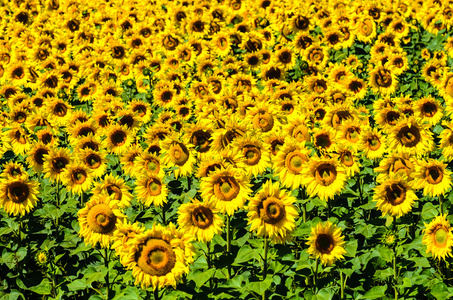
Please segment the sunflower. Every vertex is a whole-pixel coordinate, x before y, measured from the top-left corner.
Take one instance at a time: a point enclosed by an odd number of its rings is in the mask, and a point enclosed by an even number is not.
[[[428,224],[424,223],[425,227],[426,227],[423,231],[424,235],[423,236],[422,243],[427,246],[426,253],[431,253],[436,259],[440,260],[445,259],[452,256],[453,236],[452,229],[450,226],[450,222],[447,220],[446,215],[441,215],[436,217]]]
[[[415,167],[415,171],[413,174],[414,181],[413,182],[413,187],[416,189],[423,189],[423,195],[433,197],[443,195],[450,189],[452,182],[451,176],[452,172],[447,169],[447,164],[446,164],[434,159],[428,159],[427,161],[421,160],[417,160],[417,163]]]
[[[401,155],[395,152],[391,152],[380,161],[379,167],[376,167],[374,171],[377,173],[376,181],[381,182],[386,180],[394,174],[399,174],[407,176],[409,181],[413,180],[412,175],[415,170],[415,159],[411,156],[409,154],[405,154]]]
[[[315,129],[312,136],[313,140],[313,143],[316,148],[323,153],[328,152],[332,152],[336,150],[337,146],[337,132],[333,129],[330,127],[324,127],[323,129],[319,128]]]
[[[378,66],[373,69],[369,72],[370,77],[369,84],[374,93],[381,95],[388,95],[393,94],[396,90],[398,83],[396,75],[391,69],[384,66]]]
[[[366,157],[370,159],[377,159],[383,157],[386,150],[386,145],[384,137],[378,130],[377,128],[372,128],[374,129],[369,128],[361,132],[358,147],[359,150],[363,151]]]
[[[9,214],[15,216],[20,214],[22,216],[29,212],[36,204],[38,200],[39,186],[40,185],[38,181],[28,179],[27,177],[18,177],[16,178],[12,178],[4,179],[0,181],[0,206]]]
[[[72,162],[66,165],[65,168],[61,174],[61,179],[62,183],[66,186],[67,190],[71,191],[74,194],[81,194],[88,191],[91,187],[93,180],[92,172],[90,168],[78,161]]]
[[[130,204],[133,197],[131,193],[129,192],[130,188],[129,187],[122,178],[108,174],[103,179],[103,180],[94,184],[94,188],[92,189],[92,193],[96,195],[101,193],[108,194],[114,200],[118,201],[117,206],[120,208],[128,207]]]
[[[319,223],[314,227],[312,227],[310,236],[307,243],[309,247],[307,251],[311,256],[316,258],[320,260],[323,265],[331,265],[338,259],[340,260],[344,258],[343,255],[347,253],[343,246],[345,245],[344,238],[342,235],[342,230],[335,225],[328,221],[325,224]]]
[[[250,198],[251,190],[251,185],[249,179],[238,170],[232,167],[226,167],[228,168],[217,169],[207,175],[209,176],[202,178],[200,186],[202,191],[202,197],[208,202],[214,203],[215,207],[222,213],[226,213],[231,216],[237,210],[243,208],[246,201]]]
[[[197,241],[207,242],[211,241],[216,234],[220,234],[224,223],[213,203],[207,202],[200,202],[199,200],[193,199],[190,203],[182,204],[178,209],[178,223],[181,230],[194,237]]]
[[[168,190],[166,184],[164,184],[162,179],[155,175],[150,174],[146,174],[141,176],[136,182],[136,186],[135,190],[137,195],[137,200],[141,202],[146,206],[149,207],[152,205],[156,206],[161,206],[167,203],[167,198]]]
[[[333,155],[338,159],[340,166],[342,166],[343,167],[346,173],[348,178],[352,178],[355,174],[360,172],[360,165],[359,160],[357,156],[357,153],[353,148],[349,147],[340,146],[337,151],[336,155]]]
[[[430,96],[427,96],[420,99],[415,102],[415,110],[417,117],[427,122],[432,126],[436,125],[443,117],[443,108],[441,103],[436,99]]]
[[[293,138],[299,142],[307,142],[311,141],[311,132],[308,126],[308,119],[302,111],[297,110],[291,114],[291,115],[288,119],[288,123],[283,127],[283,131],[289,136]]]
[[[346,173],[343,167],[341,167],[336,159],[324,157],[319,158],[317,157],[311,157],[307,167],[302,172],[302,183],[306,188],[308,193],[311,197],[318,196],[321,200],[327,201],[334,198],[335,194],[340,194],[345,185],[347,177]]]
[[[194,164],[196,160],[196,156],[193,149],[193,145],[186,143],[183,139],[179,139],[175,136],[169,137],[164,141],[162,143],[162,147],[165,151],[164,153],[163,162],[169,167],[177,167],[174,171],[175,177],[177,178],[180,176],[187,176],[191,174],[194,170]]]
[[[134,161],[134,165],[132,170],[132,174],[137,178],[144,174],[149,174],[157,176],[161,178],[164,176],[164,165],[162,165],[161,160],[159,156],[155,154],[146,152],[141,152],[139,156],[135,156]]]
[[[143,233],[146,229],[138,223],[131,223],[126,219],[124,219],[124,222],[120,221],[117,224],[117,229],[113,233],[113,240],[112,249],[114,249],[122,264],[126,267],[124,261],[129,252],[130,244],[129,246],[129,241],[136,236]]]
[[[265,171],[267,167],[270,167],[270,154],[263,144],[258,138],[254,137],[247,136],[243,136],[236,139],[233,146],[236,150],[242,154],[244,158],[245,167],[244,170],[245,174],[250,175],[257,176]]]
[[[86,244],[91,244],[94,248],[99,242],[102,249],[103,248],[109,248],[111,243],[113,242],[113,234],[117,228],[118,223],[125,219],[125,217],[122,212],[118,209],[117,205],[118,201],[112,199],[106,194],[97,194],[92,197],[78,213],[78,220],[80,227],[79,236],[83,238]]]
[[[306,148],[304,142],[300,143],[293,139],[286,137],[283,146],[279,150],[276,157],[273,159],[274,167],[279,176],[280,181],[283,186],[293,189],[299,188],[302,184],[303,176],[302,171],[307,167],[309,160],[310,150]]]
[[[443,122],[442,124],[444,128],[440,133],[439,136],[440,140],[439,143],[439,149],[442,149],[442,154],[445,160],[450,161],[453,156],[453,124],[450,122]]]
[[[390,177],[374,188],[373,201],[377,202],[377,208],[382,211],[384,216],[388,214],[394,217],[400,217],[411,211],[413,204],[418,198],[410,185],[409,185],[407,176],[398,174],[388,176]]]
[[[16,162],[10,161],[2,165],[3,169],[3,170],[1,174],[0,175],[1,178],[9,179],[28,178],[28,174],[27,172],[22,165]]]
[[[45,178],[49,178],[53,181],[61,181],[61,177],[63,172],[68,164],[72,161],[70,157],[70,151],[66,148],[59,148],[55,149],[51,149],[48,155],[44,155],[43,173]]]
[[[413,155],[422,156],[433,150],[434,146],[432,132],[428,130],[427,126],[421,123],[421,120],[413,117],[410,117],[406,119],[402,119],[392,130],[389,141],[389,147],[398,153],[407,153]]]
[[[93,178],[98,178],[102,176],[106,172],[107,166],[106,152],[102,150],[100,151],[91,150],[93,149],[85,148],[87,149],[82,149],[77,152],[78,159],[82,162],[91,170]]]
[[[270,238],[275,243],[283,243],[291,239],[291,233],[296,229],[295,219],[297,218],[298,214],[294,205],[296,199],[288,194],[285,190],[281,189],[278,182],[273,183],[269,180],[263,185],[263,189],[252,198],[248,206],[248,225],[251,225],[250,230],[256,232],[258,236],[265,236]]]
[[[24,154],[25,152],[29,151],[32,145],[31,143],[31,139],[30,135],[24,129],[18,125],[13,125],[15,126],[11,128],[7,128],[10,130],[5,130],[2,134],[3,142],[6,142],[8,148],[10,148],[16,155],[20,154]]]
[[[113,153],[118,155],[126,152],[133,142],[134,136],[127,128],[126,126],[122,126],[118,124],[110,125],[106,132],[107,138],[103,142],[103,146]]]
[[[151,286],[155,290],[171,285],[176,288],[177,283],[181,280],[183,275],[189,273],[189,266],[193,261],[195,250],[190,242],[189,235],[184,235],[178,231],[174,225],[171,223],[166,227],[155,223],[152,228],[131,238],[128,243],[129,251],[123,261],[127,268],[132,270],[132,274],[135,278],[135,285],[140,284],[143,289]]]
[[[32,148],[28,151],[26,158],[27,163],[28,163],[35,172],[40,173],[43,171],[44,161],[45,161],[44,156],[48,154],[49,154],[50,150],[49,146],[40,141],[39,141],[32,144]]]

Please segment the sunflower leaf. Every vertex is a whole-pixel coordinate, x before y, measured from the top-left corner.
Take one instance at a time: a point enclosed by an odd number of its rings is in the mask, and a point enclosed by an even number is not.
[[[387,289],[387,285],[383,285],[385,286],[376,286],[367,291],[363,297],[357,298],[358,299],[374,299],[383,298],[386,296],[385,292]]]

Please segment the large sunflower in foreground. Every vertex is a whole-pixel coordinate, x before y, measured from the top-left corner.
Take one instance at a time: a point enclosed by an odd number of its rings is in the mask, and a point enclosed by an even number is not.
[[[146,288],[150,286],[154,289],[172,285],[174,288],[181,279],[183,275],[189,273],[189,264],[193,262],[194,249],[190,242],[188,235],[182,235],[172,223],[167,228],[159,224],[154,224],[152,228],[130,239],[129,246],[129,253],[124,257],[124,262],[128,269],[132,269],[132,274],[135,278],[135,285],[140,284],[142,288]]]
[[[113,240],[113,234],[117,227],[118,222],[124,219],[125,217],[117,207],[118,201],[111,198],[106,194],[100,194],[92,197],[78,213],[78,220],[80,227],[79,236],[83,238],[86,244],[91,244],[94,248],[99,241],[101,248],[108,248]]]
[[[298,214],[294,206],[296,199],[288,195],[286,191],[281,189],[278,182],[273,183],[269,180],[263,185],[263,189],[251,200],[248,206],[248,213],[247,215],[249,219],[248,224],[252,224],[250,230],[257,232],[257,235],[269,237],[274,243],[283,243],[291,239],[291,232],[296,228],[295,219],[298,215]]]
[[[377,208],[382,211],[384,216],[388,214],[394,217],[400,217],[411,211],[414,201],[419,199],[418,198],[409,184],[408,184],[406,175],[390,175],[389,178],[377,186],[372,200],[377,202]]]
[[[29,212],[36,204],[38,200],[37,195],[38,194],[39,182],[24,177],[15,178],[3,179],[0,184],[0,205],[8,214],[16,216],[17,215],[24,215]]]
[[[312,197],[317,196],[321,199],[327,201],[334,198],[335,195],[339,194],[344,187],[347,177],[346,173],[343,167],[339,165],[338,160],[332,158],[320,157],[322,158],[312,157],[307,167],[302,174],[302,182],[306,188],[308,193]]]
[[[218,234],[222,232],[223,220],[218,214],[218,210],[215,208],[214,204],[209,202],[203,203],[195,199],[190,203],[186,203],[181,205],[178,210],[178,223],[181,229],[182,230],[195,238],[197,241],[208,242],[212,240],[215,234]]]
[[[336,259],[344,259],[343,254],[347,253],[343,246],[345,243],[344,238],[341,234],[341,228],[339,228],[335,225],[328,221],[324,225],[320,223],[315,227],[312,227],[311,234],[307,243],[309,247],[307,251],[309,254],[320,260],[323,265],[332,265]]]
[[[422,240],[423,244],[427,246],[426,253],[430,253],[439,260],[444,259],[449,256],[452,257],[453,236],[449,221],[447,220],[445,215],[442,215],[435,218],[428,224],[425,223],[424,235]]]
[[[216,169],[206,177],[201,179],[200,187],[202,191],[202,196],[206,201],[214,203],[216,208],[222,213],[226,213],[229,215],[233,215],[236,210],[242,208],[252,192],[251,189],[250,180],[238,170],[229,166],[228,168]]]

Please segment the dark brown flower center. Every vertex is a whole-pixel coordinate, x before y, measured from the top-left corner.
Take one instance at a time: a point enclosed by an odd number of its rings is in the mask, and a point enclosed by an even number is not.
[[[220,176],[222,177],[218,178],[213,187],[215,196],[222,201],[231,201],[237,197],[240,191],[240,186],[234,177],[230,176]]]
[[[431,166],[427,168],[426,168],[424,176],[425,176],[425,178],[429,183],[430,184],[440,184],[438,183],[442,182],[443,176],[443,172],[441,168],[437,166]]]
[[[7,186],[7,194],[9,199],[15,203],[19,204],[25,202],[27,199],[30,193],[29,188],[27,184],[19,181],[14,181],[16,182],[9,183]]]
[[[267,224],[276,224],[282,220],[286,215],[285,207],[281,200],[275,197],[271,196],[261,202],[258,207],[259,213],[260,218]]]
[[[245,157],[247,166],[248,165],[254,165],[258,164],[261,158],[261,153],[260,149],[256,146],[252,145],[247,145],[242,148],[242,152]]]
[[[201,229],[205,229],[210,227],[212,225],[214,216],[210,208],[208,207],[202,206],[200,205],[193,210],[192,215],[192,221],[194,225]]]
[[[397,134],[397,137],[399,141],[403,146],[408,147],[414,147],[421,141],[421,137],[420,130],[415,126],[414,125],[410,126],[406,125],[399,130]]]
[[[333,237],[329,234],[318,234],[316,238],[315,245],[316,249],[322,254],[330,254],[334,248],[335,244]]]
[[[406,197],[406,188],[400,183],[394,183],[386,187],[386,193],[385,198],[386,196],[386,202],[390,203],[393,207],[399,205],[405,201]]]
[[[152,276],[164,276],[169,273],[175,267],[176,261],[176,256],[170,244],[163,239],[159,239],[151,238],[142,246],[140,251],[136,253],[136,259],[138,267],[145,273]]]
[[[323,186],[329,186],[336,180],[337,176],[337,171],[334,165],[333,165],[329,163],[321,163],[316,169],[314,175],[315,178],[317,182],[318,183]]]
[[[102,203],[94,206],[90,208],[87,215],[87,219],[88,225],[92,231],[97,233],[106,234],[112,232],[115,227],[117,218],[114,214],[111,208],[106,203]]]

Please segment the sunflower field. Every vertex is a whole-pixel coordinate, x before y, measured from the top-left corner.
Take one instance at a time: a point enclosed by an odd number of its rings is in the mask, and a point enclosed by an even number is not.
[[[88,299],[93,300],[196,299],[453,299],[453,194],[451,190],[453,162],[453,1],[441,0],[316,0],[301,1],[279,0],[149,0],[10,0],[0,0],[0,155],[0,299]]]

